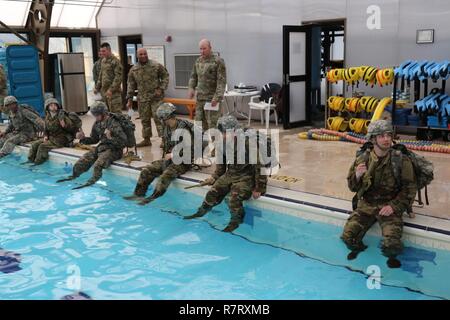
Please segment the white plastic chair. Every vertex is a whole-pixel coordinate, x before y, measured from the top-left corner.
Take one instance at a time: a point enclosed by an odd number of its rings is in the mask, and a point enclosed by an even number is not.
[[[273,103],[273,99],[272,97],[270,98],[268,103],[264,101],[260,101],[256,102],[255,100],[260,99],[260,95],[256,95],[258,96],[252,96],[249,105],[248,126],[250,126],[252,109],[253,110],[258,110],[260,111],[261,119],[261,124],[264,124],[264,112],[265,114],[266,127],[267,131],[269,129],[270,111],[273,110],[275,118],[276,126],[278,126],[278,115],[276,109],[276,104]]]

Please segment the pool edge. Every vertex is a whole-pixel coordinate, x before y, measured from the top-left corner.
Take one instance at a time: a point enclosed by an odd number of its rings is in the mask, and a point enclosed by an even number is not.
[[[305,195],[298,191],[289,190],[288,195],[282,195],[269,192],[278,188],[276,187],[269,187],[269,191],[266,195],[262,196],[258,201],[250,200],[249,202],[253,207],[257,208],[270,210],[282,214],[286,214],[309,220],[330,224],[343,227],[351,211],[341,208],[325,205],[302,199]],[[435,225],[429,225],[411,222],[411,220],[405,221],[404,228],[403,239],[415,244],[437,249],[450,251],[450,229],[443,229],[435,226],[439,223],[439,218],[427,217],[428,220],[436,220]],[[183,175],[174,181],[173,187],[181,188],[198,183],[207,175],[196,172]],[[110,169],[120,175],[135,178],[139,176],[140,168],[118,162],[114,162]],[[69,162],[74,163],[81,156],[74,154],[70,154],[63,151],[55,150],[50,153],[50,160],[56,162]],[[209,188],[206,187],[184,191],[204,196]],[[381,231],[378,225],[377,225],[369,231],[369,234],[379,235]],[[25,146],[19,146],[15,148],[21,153],[25,153],[30,149]],[[326,198],[328,197],[316,195],[318,197]],[[292,198],[293,194],[297,198]]]

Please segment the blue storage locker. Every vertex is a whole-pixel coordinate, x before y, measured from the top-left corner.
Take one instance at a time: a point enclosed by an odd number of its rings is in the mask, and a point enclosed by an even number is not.
[[[0,64],[2,65],[5,72],[7,79],[8,77],[7,63],[6,54],[6,48],[0,48]],[[0,113],[0,123],[4,121],[3,120],[7,119],[7,116]],[[7,87],[9,93],[9,84],[7,80]]]
[[[6,54],[6,48],[0,48],[0,64],[2,65],[8,79],[8,70]],[[9,91],[9,84],[7,81],[8,93]]]
[[[21,104],[27,104],[31,106],[35,109],[42,115],[44,114],[44,99],[41,80],[39,62],[38,52],[33,46],[25,45],[13,45],[6,48],[6,57],[7,63],[10,94],[16,97]]]

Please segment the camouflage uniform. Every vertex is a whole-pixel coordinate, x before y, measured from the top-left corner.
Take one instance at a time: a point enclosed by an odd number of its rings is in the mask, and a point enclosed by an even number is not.
[[[167,90],[169,82],[169,74],[164,66],[154,61],[150,60],[145,64],[139,62],[132,67],[128,76],[128,90],[127,99],[132,99],[135,93],[135,90],[138,90],[138,100],[139,114],[143,125],[142,134],[144,140],[149,140],[152,136],[152,131],[151,120],[153,116],[157,129],[158,135],[162,137],[162,130],[163,130],[161,122],[156,115],[156,111],[163,101],[164,95],[164,91]],[[154,93],[159,88],[163,93],[159,96]]]
[[[237,137],[234,141],[235,142],[233,159],[227,159],[227,152],[221,152],[223,158],[221,164],[216,164],[216,169],[212,177],[215,181],[211,189],[207,194],[201,208],[197,214],[186,218],[198,217],[204,215],[213,207],[221,203],[227,194],[231,193],[228,204],[231,212],[231,218],[229,226],[233,225],[236,227],[243,222],[245,213],[243,205],[243,201],[250,199],[253,191],[259,192],[264,195],[266,192],[268,177],[262,173],[263,167],[258,160],[257,164],[250,164],[250,150],[248,141],[246,138],[245,149],[245,160],[243,164],[238,163],[238,156]],[[226,116],[218,119],[218,127],[223,132],[232,128],[230,127],[238,128],[236,117],[230,116]],[[237,134],[244,134],[244,131],[238,129]]]
[[[2,65],[0,63],[0,112],[3,112],[3,101],[4,99],[7,95],[8,94],[7,89],[7,81],[5,72]]]
[[[76,178],[88,170],[92,165],[94,168],[93,176],[89,179],[88,184],[93,184],[101,178],[103,169],[108,168],[113,162],[121,159],[123,155],[123,150],[126,145],[127,137],[122,128],[121,124],[114,118],[110,115],[106,120],[94,123],[90,136],[80,140],[80,143],[88,145],[100,143],[94,150],[88,152],[74,165],[72,177]],[[111,133],[112,139],[107,139],[105,132],[108,129]]]
[[[44,120],[31,111],[26,109],[24,105],[19,105],[16,113],[9,113],[9,124],[5,132],[5,134],[0,140],[0,156],[4,156],[10,154],[14,149],[16,145],[31,141],[36,137],[36,129],[44,130]],[[9,105],[8,101],[12,98],[16,101],[14,97],[5,97],[5,105]]]
[[[382,242],[382,251],[385,256],[390,257],[395,257],[402,251],[403,247],[401,240],[403,227],[402,214],[410,207],[414,200],[417,191],[414,171],[411,161],[398,150],[391,149],[387,155],[383,158],[378,158],[374,151],[367,150],[356,159],[349,171],[347,179],[350,190],[357,193],[357,204],[356,208],[350,216],[345,226],[341,238],[350,250],[363,250],[365,247],[362,241],[363,237],[373,224],[378,221],[382,230],[383,241]],[[401,160],[401,177],[400,185],[396,180],[394,170],[395,157]],[[365,163],[367,167],[367,171],[358,181],[356,178],[356,169],[361,163]],[[389,216],[383,216],[379,215],[380,210],[386,205],[390,205],[395,212]]]
[[[215,128],[219,117],[221,116],[221,108],[217,111],[204,110],[205,103],[210,102],[213,100],[221,103],[223,99],[226,85],[226,69],[224,60],[212,54],[210,57],[206,58],[201,57],[197,59],[193,68],[189,85],[189,89],[197,91],[197,100],[195,121],[202,122],[203,130],[205,131],[211,128]]]
[[[37,164],[42,164],[48,159],[50,150],[70,146],[70,145],[74,138],[73,134],[69,132],[61,126],[60,121],[62,120],[65,122],[66,128],[70,128],[73,123],[61,107],[56,99],[48,99],[45,104],[46,113],[44,134],[48,138],[47,142],[41,139],[32,143],[30,151],[28,156],[28,160]],[[58,104],[59,108],[56,114],[52,114],[48,109],[48,106],[53,103]]]
[[[173,151],[174,147],[180,143],[180,140],[176,141],[172,141],[172,137],[176,130],[188,130],[191,135],[190,148],[191,146],[191,163],[174,164],[171,160],[161,160],[155,161],[150,165],[142,169],[134,194],[142,198],[146,193],[149,186],[156,177],[160,176],[159,180],[155,188],[154,195],[160,196],[164,194],[172,181],[189,170],[192,166],[194,154],[194,143],[193,124],[189,121],[177,119],[177,123],[175,129],[172,129],[164,124],[163,131],[163,139],[164,143],[163,148],[163,155],[169,154]],[[172,106],[172,115],[175,109],[172,104],[162,104],[158,110],[158,115],[161,115],[163,109],[168,106]]]
[[[122,74],[122,68],[120,60],[114,56],[107,58],[103,58],[101,63],[100,72],[98,80],[96,84],[96,89],[101,92],[103,99],[108,107],[109,111],[113,113],[121,113],[123,107],[122,100],[121,92]],[[113,93],[111,98],[107,98],[106,94],[109,89]]]
[[[98,59],[94,64],[93,69],[93,79],[95,84],[97,84],[100,75],[102,59]]]

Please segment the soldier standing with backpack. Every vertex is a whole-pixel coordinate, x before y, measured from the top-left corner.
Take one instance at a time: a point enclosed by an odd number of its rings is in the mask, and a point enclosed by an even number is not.
[[[5,132],[0,133],[0,158],[10,154],[14,150],[15,146],[35,139],[37,133],[44,130],[44,122],[37,112],[27,105],[19,105],[17,99],[13,96],[9,96],[4,99],[4,106],[9,110],[9,124]]]
[[[28,161],[34,163],[35,165],[39,165],[43,163],[48,159],[50,150],[59,148],[68,147],[73,142],[76,133],[80,128],[81,121],[72,121],[71,117],[77,116],[74,114],[69,116],[69,114],[64,111],[58,101],[54,98],[46,99],[45,108],[46,113],[45,122],[44,138],[32,143],[28,157]]]
[[[89,179],[87,183],[74,189],[79,189],[93,185],[101,178],[103,169],[108,168],[113,162],[122,158],[123,154],[123,150],[127,145],[128,137],[124,130],[120,121],[112,114],[107,111],[107,106],[102,102],[96,102],[91,108],[91,113],[95,116],[96,120],[93,126],[90,137],[86,137],[82,131],[77,134],[77,139],[80,139],[80,143],[88,145],[99,143],[94,150],[88,152],[80,159],[76,163],[73,168],[73,172],[72,176],[58,181],[58,183],[73,180],[77,178],[82,174],[87,171],[93,166],[94,168],[93,176]]]
[[[383,238],[381,248],[384,256],[388,257],[387,264],[390,268],[401,268],[401,262],[396,258],[402,251],[403,247],[401,239],[403,230],[402,214],[410,208],[414,201],[417,190],[416,176],[412,161],[408,156],[402,156],[402,152],[393,148],[393,128],[386,120],[379,120],[370,124],[367,137],[373,145],[373,149],[370,149],[359,155],[350,169],[347,179],[350,190],[357,193],[355,198],[354,209],[345,226],[341,238],[351,251],[348,257],[349,261],[355,259],[359,253],[367,248],[362,241],[366,233],[377,220],[382,230]],[[396,159],[400,159],[399,170],[394,170]],[[400,171],[400,181],[396,181],[396,171]]]

